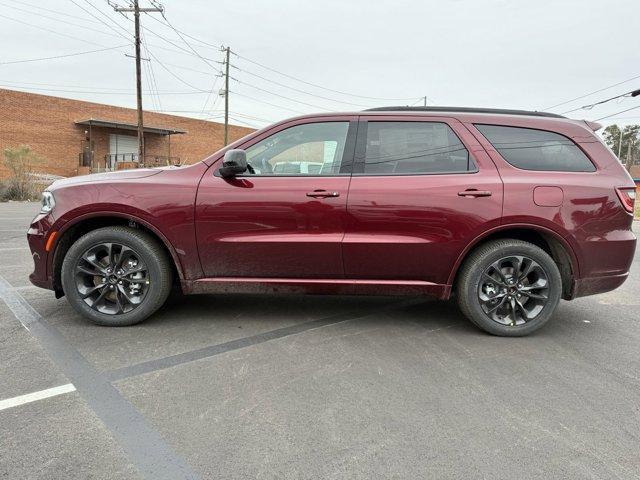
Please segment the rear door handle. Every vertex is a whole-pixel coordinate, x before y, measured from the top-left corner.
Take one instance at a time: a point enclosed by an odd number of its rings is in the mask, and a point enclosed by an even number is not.
[[[322,189],[317,189],[312,192],[308,192],[306,195],[307,197],[318,198],[322,198],[339,197],[339,192],[333,191],[329,191]]]
[[[459,192],[457,196],[468,197],[488,197],[492,195],[491,191],[472,189],[467,189],[467,190]]]

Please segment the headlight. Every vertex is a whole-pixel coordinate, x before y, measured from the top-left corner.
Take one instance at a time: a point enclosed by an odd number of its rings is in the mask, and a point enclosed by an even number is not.
[[[42,194],[42,205],[40,213],[43,214],[49,213],[54,208],[55,204],[55,200],[52,193],[48,191],[44,191]]]

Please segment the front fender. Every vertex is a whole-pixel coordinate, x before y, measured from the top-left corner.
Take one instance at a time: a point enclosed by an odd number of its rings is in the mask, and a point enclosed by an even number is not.
[[[66,233],[73,227],[91,219],[106,218],[121,218],[140,225],[151,231],[164,245],[169,252],[175,265],[181,282],[185,280],[184,270],[184,266],[173,244],[161,231],[153,222],[149,220],[147,215],[132,213],[131,208],[123,208],[123,206],[117,206],[111,205],[109,209],[90,211],[92,212],[77,215],[73,215],[73,212],[69,212],[63,216],[52,225],[52,230],[57,232],[55,239],[47,257],[47,273],[49,277],[53,278],[54,274],[54,261],[58,248]]]

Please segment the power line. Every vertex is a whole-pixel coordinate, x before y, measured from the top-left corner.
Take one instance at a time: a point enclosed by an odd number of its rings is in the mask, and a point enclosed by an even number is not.
[[[365,105],[348,102],[327,97],[319,95],[289,86],[273,80],[271,80],[265,77],[246,70],[233,65],[230,65],[239,71],[268,82],[303,94],[326,100],[337,103],[354,106],[368,108],[372,105]]]
[[[179,32],[183,35],[204,45],[212,47],[217,49],[221,47],[218,43],[218,45],[212,44],[197,38],[187,33],[172,26],[170,26],[163,22],[159,19],[155,17],[149,17],[151,18],[158,23],[159,23],[164,26],[168,26],[177,32]]]
[[[305,112],[304,112],[286,107],[268,102],[261,99],[260,99],[243,94],[235,91],[231,91],[231,93],[235,93],[234,94],[251,100],[271,106],[277,108],[290,111],[296,113],[301,114],[305,114]]]
[[[83,9],[88,14],[99,21],[89,19],[85,17],[79,17],[54,10],[41,8],[21,1],[20,3],[36,8],[40,8],[43,10],[72,18],[79,19],[86,22],[99,23],[108,27],[113,31],[113,29],[96,16]],[[123,37],[119,32],[115,31],[116,34],[114,34],[89,27],[57,18],[51,17],[46,17],[53,20],[71,25],[78,28],[86,29],[105,35]],[[5,18],[53,33],[77,40],[84,41],[91,44],[100,45],[96,43],[54,31],[9,17],[4,16]],[[128,35],[128,31],[117,22],[114,21],[98,8],[87,0],[84,1],[91,6],[101,14],[114,23],[118,27],[125,31]],[[180,51],[167,48],[166,47],[149,44],[170,52],[192,56],[193,54],[182,48]],[[22,10],[33,15],[42,16],[40,13],[26,10]],[[166,41],[166,38],[158,37]],[[170,43],[179,47],[177,44]],[[9,0],[13,2],[17,0]],[[131,39],[127,38],[128,42]],[[75,5],[82,8],[77,4]]]
[[[69,38],[82,42],[98,46],[107,48],[105,45],[88,40],[63,33],[40,26],[36,25],[17,19],[1,14],[0,13],[0,17],[19,23],[25,25],[55,34],[61,36]]]
[[[612,117],[617,115],[623,113],[636,109],[640,108],[640,105],[637,105],[637,106],[626,109],[609,115],[602,117],[599,118],[593,121],[597,121]]]
[[[166,23],[180,38],[194,54],[209,66],[215,70],[218,68],[213,65],[198,52],[183,36],[171,23],[167,18],[164,13],[164,11],[161,11],[162,18],[164,19]]]
[[[89,20],[84,17],[82,17],[75,15],[69,14],[65,12],[61,12],[59,11],[46,8],[26,2],[18,0],[8,0],[14,3],[16,3],[34,8],[52,13],[59,15],[84,21],[87,21],[91,23],[99,23],[92,20]],[[33,11],[28,13],[34,13]],[[17,7],[12,7],[15,8]]]
[[[205,111],[207,104],[208,104],[213,92],[216,88],[217,84],[219,78],[221,78],[220,76],[216,75],[213,82],[212,89],[211,87],[212,92],[208,95],[203,104],[202,111],[203,112]],[[215,96],[214,101],[212,107],[213,108],[219,97],[220,96]]]
[[[271,91],[239,80],[232,77],[232,79],[236,81],[241,84],[245,85],[260,91],[294,102],[322,110],[327,111],[332,111],[320,106],[301,101],[297,100],[291,98]]]
[[[146,65],[150,83],[152,88],[155,90],[155,100],[159,109],[162,109],[161,99],[159,93],[157,81],[153,67],[153,63],[150,61],[145,64]],[[146,31],[141,25],[141,37],[143,46],[147,56],[149,56],[149,52],[146,40]]]
[[[640,75],[638,75],[622,81],[608,86],[571,99],[546,108],[541,111],[547,111],[552,109],[572,102],[609,89],[639,78],[640,78]]]
[[[261,128],[257,126],[250,123],[245,120],[236,118],[237,117],[231,116],[230,117],[230,118],[251,128],[257,129]]]
[[[204,90],[191,84],[180,77],[165,66],[158,58],[158,57],[149,50],[148,52],[151,57],[168,73],[180,82],[189,87],[195,90],[197,90],[203,93],[209,93],[209,90]]]
[[[225,110],[216,110],[213,109],[203,112],[200,110],[153,110],[154,112],[159,113],[190,113],[203,114],[207,115],[207,118],[212,118],[216,117],[223,116]],[[267,123],[274,123],[274,120],[258,117],[237,112],[232,112],[232,115],[249,119]]]
[[[146,31],[158,38],[178,48],[177,50],[150,43],[146,44],[169,52],[192,56],[196,56],[194,54],[186,49],[162,36],[147,27]],[[85,0],[85,2],[95,9],[99,13],[106,18],[116,26],[128,34],[128,31],[124,27],[109,16],[99,8],[92,4],[89,0]],[[100,23],[109,26],[94,15],[90,15],[94,18],[98,19]],[[134,22],[122,12],[118,13],[122,13],[125,18],[131,22]],[[99,32],[108,35],[112,35],[106,32]],[[76,23],[72,25],[79,26]],[[119,32],[115,32],[121,36]],[[114,30],[110,27],[111,30]]]
[[[242,56],[235,52],[231,52],[237,57],[245,60],[269,70],[297,81],[329,91],[345,95],[374,100],[413,100],[415,97],[397,98],[370,97],[343,92],[326,88],[297,78],[283,73]],[[219,46],[204,41],[188,34],[174,27],[163,14],[164,23],[158,18],[149,16],[155,21],[172,29],[195,54],[220,73],[220,70],[209,62],[214,60],[203,57],[186,41],[185,36],[206,45],[216,48]],[[361,107],[370,107],[370,105],[364,105],[326,97],[283,84],[241,68],[231,65],[238,70],[271,83],[290,89],[294,91],[326,100],[338,103]],[[167,39],[157,34],[155,35],[167,42]],[[314,108],[320,108],[315,105]],[[418,100],[421,101],[423,97]]]
[[[56,83],[30,82],[20,82],[20,84],[50,87],[56,87],[80,89],[104,90],[116,92],[119,91],[130,92],[130,88],[122,88],[94,86],[73,85]],[[0,79],[0,83],[15,84],[16,82],[12,80]]]
[[[82,10],[114,32],[121,37],[128,41],[134,41],[130,34],[124,34],[115,29],[114,27],[98,17],[73,0],[70,0],[72,3]],[[102,13],[101,10],[96,7],[87,0],[85,0],[86,3],[95,9]]]
[[[172,76],[177,80],[187,86],[195,90],[202,92],[209,92],[191,84],[173,72],[161,62],[157,56],[147,48],[149,44],[147,44],[146,51],[152,59],[153,59],[157,62],[159,66]],[[122,13],[122,12],[126,10],[114,5],[113,8]],[[110,17],[107,16],[111,21],[117,24],[120,28],[125,29],[123,27]],[[106,16],[100,9],[91,4],[95,8],[99,11]],[[150,29],[146,28],[147,32],[153,33]],[[91,3],[87,0],[84,0],[88,3]]]
[[[34,12],[34,11],[14,6],[5,4],[6,3],[0,3],[2,6],[23,12],[32,15],[36,15],[39,17],[52,20],[66,24],[71,25],[77,28],[80,28],[91,31],[95,33],[100,33],[111,36],[111,34],[97,30],[94,27],[82,25],[66,20],[50,16],[45,14],[39,13]],[[98,22],[89,21],[92,23],[96,23]]]
[[[18,84],[0,84],[0,88],[31,90],[39,91],[69,93],[115,95],[135,95],[135,92],[127,91],[84,90],[66,89],[47,88],[35,87],[28,87]],[[209,93],[209,91],[198,91],[180,92],[162,91],[162,95],[199,95]],[[151,94],[151,91],[146,91],[143,93]]]
[[[562,115],[576,111],[586,109],[584,110],[589,110],[598,105],[603,104],[616,99],[624,97],[634,97],[640,95],[640,89],[630,91],[604,100],[588,105],[584,106],[561,113]]]
[[[216,67],[210,64],[209,61],[215,62],[215,60],[202,56],[194,49],[181,37],[182,41],[188,44],[189,50],[181,46],[162,35],[147,27],[144,29],[155,37],[177,48],[179,50],[175,50],[164,47],[158,47],[170,52],[177,53],[186,54],[190,56],[194,56],[199,58],[207,63],[207,65],[215,69]],[[163,23],[154,16],[148,15],[146,11],[142,13],[146,13],[148,17],[158,22],[163,25],[168,26],[174,30],[180,36],[179,31],[170,25],[168,25],[168,20],[163,16],[167,22],[167,23]],[[126,20],[133,21],[131,19],[125,16]],[[119,27],[123,28],[113,20]],[[151,2],[155,5],[157,3]],[[156,46],[152,44],[148,45]]]
[[[393,101],[402,101],[415,100],[416,97],[393,98],[377,97],[359,95],[337,90],[332,89],[300,79],[272,68],[233,52],[235,56],[260,67],[278,74],[296,81],[328,91],[348,96],[374,100]]]
[[[128,44],[94,50],[79,52],[54,56],[29,59],[12,61],[4,62],[0,62],[0,65],[5,65],[23,63],[42,61],[71,57],[101,52],[119,49],[130,46],[129,44]]]
[[[168,19],[164,16],[165,23],[149,15],[149,17],[172,29],[182,40],[187,45],[191,51],[187,51],[183,48],[161,35],[154,32],[147,28],[144,30],[180,49],[180,53],[185,53],[189,55],[198,57],[216,72],[221,71],[209,62],[214,60],[201,55],[184,37],[186,36],[204,44],[214,46],[214,45],[196,38],[174,27]],[[328,97],[316,94],[284,84],[247,70],[236,67],[238,70],[263,80],[300,93],[333,102],[361,107],[367,107],[370,105],[364,105]],[[84,8],[73,0],[70,0],[78,7],[119,36],[128,40],[130,40],[127,30],[114,20],[103,12],[88,0],[85,0],[87,4],[104,16],[111,22],[126,33],[126,36],[101,19]],[[257,87],[247,82],[242,82],[249,86],[294,102],[325,110],[326,108],[304,102]],[[181,82],[190,87],[202,91],[203,90],[185,81],[172,72],[155,57],[149,50],[147,41],[146,46],[146,50],[160,65],[164,69]],[[342,94],[351,95],[340,91],[325,88],[318,85],[288,76],[293,79],[334,92]],[[261,66],[268,69],[270,68],[251,60],[240,56],[234,53],[234,55]],[[204,74],[206,72],[175,65],[177,68],[181,68]],[[74,25],[75,24],[56,18],[51,19]],[[371,98],[376,99],[381,97],[368,97],[355,95],[362,98]],[[168,49],[164,47],[159,47],[169,51],[176,52],[175,50]],[[63,13],[47,9],[47,11],[63,14]],[[271,70],[283,75],[287,75],[272,69]],[[112,35],[106,32],[99,32],[105,34]],[[75,16],[70,16],[74,18],[80,18]],[[133,21],[127,17],[129,21]]]

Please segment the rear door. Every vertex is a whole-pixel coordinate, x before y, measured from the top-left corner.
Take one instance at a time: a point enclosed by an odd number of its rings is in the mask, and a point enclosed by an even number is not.
[[[416,116],[371,116],[360,117],[354,167],[347,207],[349,218],[343,243],[345,274],[348,278],[410,280],[421,280],[439,284],[447,284],[454,264],[465,247],[484,230],[501,224],[503,186],[496,167],[480,144],[460,122],[452,118]]]

